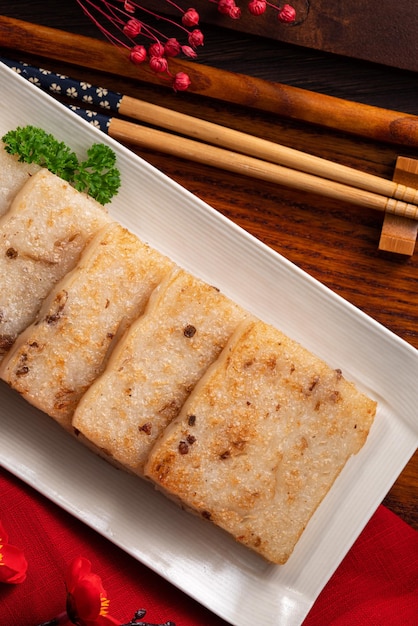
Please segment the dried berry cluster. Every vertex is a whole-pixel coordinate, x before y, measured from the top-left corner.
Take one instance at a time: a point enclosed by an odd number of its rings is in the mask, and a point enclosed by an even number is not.
[[[179,55],[194,58],[198,55],[196,49],[204,44],[204,35],[198,27],[200,18],[198,11],[193,8],[183,8],[171,0],[164,0],[179,12],[179,21],[156,12],[132,0],[76,0],[84,12],[110,41],[116,45],[130,49],[130,61],[135,64],[147,63],[151,70],[169,79],[175,91],[186,91],[191,83],[190,78],[185,72],[171,73],[169,66],[170,59]],[[252,16],[261,16],[269,7],[276,12],[278,21],[284,23],[293,23],[296,18],[295,8],[288,4],[279,6],[265,0],[247,0],[247,8]],[[242,12],[235,0],[207,0],[215,5],[218,12],[232,19],[240,19]],[[177,27],[180,32],[179,38],[164,35],[160,28],[163,24]],[[153,20],[158,22],[158,28],[149,23]]]

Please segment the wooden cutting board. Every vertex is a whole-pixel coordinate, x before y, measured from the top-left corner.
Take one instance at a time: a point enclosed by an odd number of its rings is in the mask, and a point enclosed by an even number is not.
[[[242,17],[238,20],[233,20],[220,14],[215,3],[208,0],[196,0],[192,3],[181,1],[177,4],[186,9],[193,5],[200,14],[202,23],[214,24],[246,33],[259,35],[288,43],[413,71],[418,71],[418,3],[413,0],[372,0],[361,2],[354,0],[288,0],[297,10],[297,25],[284,25],[277,22],[274,9],[268,9],[264,15],[257,17],[251,16],[246,8],[247,0],[236,0],[236,4],[242,8]],[[158,12],[164,11],[178,15],[178,11],[160,0],[143,0],[142,4]],[[273,4],[284,4],[279,1]]]

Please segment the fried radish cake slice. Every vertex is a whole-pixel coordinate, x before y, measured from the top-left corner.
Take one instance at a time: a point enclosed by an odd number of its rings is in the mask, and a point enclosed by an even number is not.
[[[350,456],[358,452],[365,442],[374,418],[376,403],[358,391],[354,385],[344,379],[340,370],[333,370],[321,360],[271,326],[257,320],[241,324],[218,360],[208,370],[187,400],[178,418],[171,423],[152,449],[144,473],[170,496],[178,500],[187,508],[212,521],[233,535],[236,539],[277,565],[285,563],[315,510],[329,490]]]
[[[74,414],[72,427],[112,461],[132,472],[143,475],[143,467],[151,447],[158,436],[179,412],[187,396],[209,366],[217,357],[240,322],[246,317],[247,313],[215,288],[196,278],[186,271],[176,268],[153,293],[145,314],[132,325],[115,349],[105,371],[93,384],[83,397]]]
[[[0,362],[11,346],[19,333],[34,321],[42,302],[56,282],[75,266],[84,247],[91,236],[112,221],[104,207],[88,196],[75,190],[71,185],[47,170],[42,169],[29,180],[15,197],[10,209],[0,220]]]
[[[20,335],[0,367],[0,377],[25,397],[28,401],[54,418],[66,428],[70,430],[72,414],[81,396],[104,368],[108,356],[118,337],[137,316],[142,314],[153,290],[172,267],[173,262],[141,241],[134,235],[117,223],[113,223],[98,232],[85,249],[77,266],[58,283],[44,302],[37,320]]]
[[[10,154],[6,151],[4,142],[0,141],[0,216],[4,215],[8,210],[14,197],[24,184],[29,180],[31,176],[40,170],[40,166],[36,164],[32,163],[19,162],[18,156]]]

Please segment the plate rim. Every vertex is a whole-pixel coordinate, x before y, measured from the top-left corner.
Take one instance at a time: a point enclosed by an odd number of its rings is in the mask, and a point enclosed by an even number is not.
[[[71,128],[81,128],[83,132],[75,133],[74,148],[79,151],[88,139],[100,140],[115,149],[122,165],[127,174],[140,168],[142,180],[148,177],[172,193],[174,198],[180,197],[188,207],[196,211],[194,219],[206,219],[222,232],[227,229],[229,238],[237,237],[250,248],[253,258],[259,256],[265,267],[272,265],[278,267],[282,275],[295,284],[304,283],[308,288],[312,298],[323,299],[323,307],[333,309],[328,314],[333,315],[336,310],[341,311],[356,324],[371,331],[375,342],[380,341],[395,348],[399,362],[408,362],[418,374],[418,352],[409,344],[278,253],[235,224],[204,202],[157,170],[151,165],[127,149],[77,117],[63,106],[25,81],[4,65],[0,63],[0,74],[4,75],[2,82],[7,81],[7,88],[19,96],[27,90],[29,99],[51,113],[51,121],[55,114],[64,123],[58,124],[50,121],[50,126],[56,126],[64,139]],[[300,589],[290,588],[287,596],[282,598],[282,609],[286,616],[286,622],[281,617],[280,626],[299,626],[308,612],[325,583],[331,576],[359,533],[356,529],[340,553],[337,564],[327,570],[321,581],[321,589],[302,593]],[[167,573],[166,569],[160,565],[152,564],[150,560],[145,564],[190,595],[199,602],[236,626],[246,626],[241,617],[228,607],[218,606],[216,612],[212,603],[196,591],[192,594],[184,588],[179,580],[170,580],[171,570]],[[411,456],[406,459],[410,448],[418,445],[418,426],[412,422],[412,417],[408,420],[399,417],[395,425],[404,438],[410,437],[408,444],[403,445],[401,463],[403,468]],[[26,482],[39,491],[39,476],[31,478],[30,469],[20,458],[10,458],[4,463],[4,445],[0,443],[0,451],[3,447],[2,464]],[[101,529],[97,523],[86,520],[85,516],[79,519],[129,553],[129,550],[115,540],[115,535],[108,530]],[[379,497],[371,498],[367,506],[363,502],[364,510],[362,529],[374,511]],[[385,424],[393,428],[391,407],[385,406],[382,417]],[[55,493],[43,494],[60,506],[66,508]],[[161,225],[158,219],[155,229],[149,231],[151,245],[155,243],[156,232]],[[126,216],[126,225],[130,226],[137,216],[133,213]],[[298,555],[304,548],[304,540],[295,548]],[[315,519],[326,514],[327,508],[315,513]],[[235,290],[231,278],[227,277],[228,289]],[[48,438],[55,430],[55,423],[48,429]],[[69,512],[77,517],[77,513],[69,502]],[[46,115],[38,113],[34,119],[45,119]],[[373,381],[367,380],[360,386],[364,388]],[[8,396],[4,392],[4,387],[0,387],[0,396]],[[330,345],[324,349],[325,355],[329,355]],[[264,626],[276,625],[276,621],[270,621]],[[337,479],[344,484],[344,474]],[[410,372],[408,380],[413,382],[413,376]],[[187,210],[182,215],[183,221],[187,216]],[[299,580],[296,574],[292,573],[295,581]],[[364,450],[371,448],[367,442]],[[365,460],[360,468],[364,471]],[[29,413],[38,413],[30,408]],[[44,490],[48,491],[48,486],[44,484]],[[410,404],[401,405],[406,409]],[[366,454],[360,453],[362,460]],[[0,407],[0,419],[3,412]],[[242,561],[247,565],[245,557]],[[64,449],[68,443],[63,443]]]

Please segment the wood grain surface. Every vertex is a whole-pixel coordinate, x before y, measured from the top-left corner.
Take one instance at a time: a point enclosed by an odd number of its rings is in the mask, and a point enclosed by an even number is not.
[[[418,350],[418,252],[409,257],[382,252],[378,249],[383,214],[269,183],[258,181],[211,167],[167,156],[163,152],[137,150],[140,155],[225,215],[412,345]],[[49,68],[159,104],[338,162],[391,179],[399,155],[418,159],[418,150],[412,146],[395,144],[353,134],[237,103],[228,102],[228,98],[210,98],[198,93],[176,93],[156,82],[140,81],[133,76],[117,76],[109,69],[105,58],[101,69],[86,69],[68,59],[52,59],[47,63],[43,55],[16,49],[9,43],[5,49],[0,38],[0,52],[31,62],[40,63]],[[268,60],[273,52],[286,56],[286,66],[281,74],[276,67],[271,69],[270,80],[365,104],[417,115],[417,74],[326,55],[258,38],[251,38],[259,66],[247,65],[246,46],[247,37],[218,29],[211,32],[211,41],[216,43],[202,59],[210,66],[268,79]],[[1,14],[94,37],[100,37],[74,3],[59,4],[52,2],[19,2],[17,7],[0,0]],[[384,500],[384,504],[418,530],[418,454],[414,455]],[[350,68],[349,76],[343,74],[342,69]]]
[[[256,77],[190,62],[186,60],[171,59],[170,70],[173,74],[186,71],[192,81],[188,92],[255,109],[373,139],[403,145],[418,147],[418,116],[407,115],[401,112],[354,102],[305,89],[269,81]],[[40,25],[35,26],[29,22],[0,16],[0,41],[4,47],[18,50],[24,53],[35,53],[49,60],[69,62],[79,66],[102,71],[115,75],[154,84],[165,84],[170,89],[170,82],[151,71],[146,63],[136,67],[128,61],[129,53],[124,47],[115,48],[108,42]]]
[[[329,0],[291,0],[290,4],[295,8],[297,16],[295,24],[279,24],[276,18],[276,12],[270,9],[256,18],[246,10],[246,2],[236,2],[242,9],[241,19],[233,20],[219,13],[215,4],[206,0],[196,0],[193,5],[199,12],[203,21],[233,30],[249,33],[307,47],[414,71],[418,71],[418,62],[416,38],[418,30],[418,12],[415,3],[408,0],[400,0],[395,4],[389,0],[358,2],[354,0],[344,0],[344,2],[329,2]],[[161,11],[162,3],[158,0],[144,0],[143,5],[156,11]],[[178,17],[176,8],[166,4],[163,9]],[[188,8],[188,3],[178,3],[184,8]],[[274,3],[281,6],[285,3]]]

